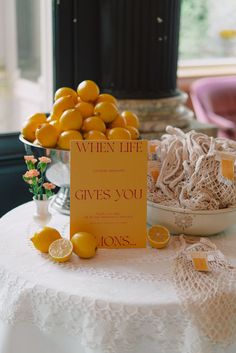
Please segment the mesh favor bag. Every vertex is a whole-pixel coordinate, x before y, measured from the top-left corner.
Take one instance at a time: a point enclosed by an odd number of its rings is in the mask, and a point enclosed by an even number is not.
[[[178,295],[181,301],[183,306],[190,318],[201,334],[207,336],[209,340],[215,343],[228,344],[236,339],[236,269],[224,258],[223,254],[216,249],[215,245],[208,240],[201,238],[199,242],[189,247],[177,256],[174,263],[174,281]],[[209,262],[210,272],[205,272],[196,271],[189,256],[192,251],[206,251],[212,259]]]
[[[236,188],[235,183],[228,181],[221,175],[220,168],[220,162],[216,158],[215,154],[211,155],[207,155],[201,156],[198,160],[196,164],[194,173],[190,177],[188,183],[185,185],[180,194],[180,203],[182,207],[189,208],[193,210],[200,209],[211,209],[226,208],[228,205],[236,203]]]

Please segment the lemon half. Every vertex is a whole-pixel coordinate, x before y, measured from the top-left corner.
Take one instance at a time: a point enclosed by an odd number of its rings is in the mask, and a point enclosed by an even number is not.
[[[64,239],[59,239],[57,240],[56,240],[52,243],[51,244],[49,248],[49,254],[53,259],[54,260],[58,262],[65,262],[69,260],[73,250],[73,246],[70,240]]]
[[[159,248],[157,249],[163,248],[167,245],[170,239],[170,235],[169,230],[165,227],[161,225],[153,225],[148,231],[148,240],[150,244],[153,248]]]

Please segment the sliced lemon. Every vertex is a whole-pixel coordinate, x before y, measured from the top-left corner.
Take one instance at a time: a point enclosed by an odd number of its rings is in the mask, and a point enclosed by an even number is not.
[[[73,250],[73,246],[70,240],[64,239],[58,239],[51,244],[49,248],[49,253],[50,255],[53,259],[54,260],[58,262],[64,262],[68,261],[71,255]]]
[[[148,231],[148,240],[150,244],[153,248],[164,248],[168,243],[170,239],[170,235],[169,230],[165,227],[161,225],[153,225]]]

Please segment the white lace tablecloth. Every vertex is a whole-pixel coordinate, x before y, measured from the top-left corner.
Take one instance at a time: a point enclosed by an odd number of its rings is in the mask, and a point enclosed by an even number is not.
[[[29,239],[35,227],[31,220],[35,205],[30,202],[19,207],[6,214],[0,221],[0,353],[110,353],[197,353],[218,352],[236,353],[236,345],[222,347],[209,341],[199,333],[184,311],[175,290],[172,278],[172,261],[181,249],[181,244],[178,237],[172,237],[169,248],[158,250],[149,248],[145,249],[110,250],[99,249],[96,256],[89,260],[82,260],[73,254],[72,261],[62,264],[53,263],[47,255],[41,254],[33,248]],[[224,233],[210,238],[217,246],[232,262],[236,265],[236,226]],[[69,225],[69,217],[54,212],[50,225],[56,227],[63,235],[68,237]],[[38,352],[37,339],[41,348]],[[17,343],[17,336],[21,343]]]

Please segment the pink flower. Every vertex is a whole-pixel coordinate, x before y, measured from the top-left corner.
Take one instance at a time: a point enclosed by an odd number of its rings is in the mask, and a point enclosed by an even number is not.
[[[25,178],[31,178],[39,176],[39,174],[40,174],[38,170],[34,169],[32,169],[28,171],[23,175]]]
[[[40,157],[39,160],[41,163],[47,163],[45,164],[51,163],[51,159],[47,157],[43,156],[44,157]]]
[[[37,159],[35,159],[33,155],[28,155],[24,156],[25,161],[28,162],[32,162],[34,165],[37,161]]]
[[[43,184],[43,186],[46,190],[50,190],[55,189],[56,186],[52,183],[49,183],[47,182]]]

